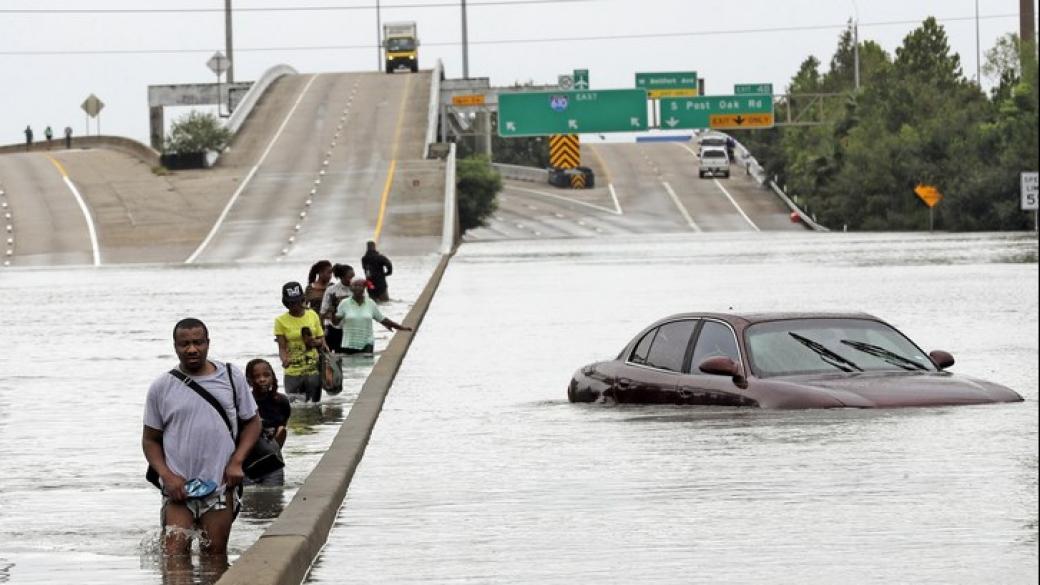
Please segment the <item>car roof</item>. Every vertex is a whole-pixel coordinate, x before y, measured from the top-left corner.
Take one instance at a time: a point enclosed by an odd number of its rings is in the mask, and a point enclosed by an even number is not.
[[[851,319],[868,320],[884,322],[877,317],[867,313],[859,312],[758,312],[740,313],[692,312],[675,314],[659,320],[656,324],[674,320],[697,318],[711,318],[729,322],[734,325],[739,324],[745,326],[763,322],[786,320],[809,319]]]

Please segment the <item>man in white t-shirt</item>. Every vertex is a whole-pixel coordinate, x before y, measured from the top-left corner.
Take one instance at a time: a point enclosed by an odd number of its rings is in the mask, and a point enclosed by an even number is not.
[[[239,487],[243,479],[243,462],[258,438],[261,427],[256,405],[246,378],[238,368],[207,359],[209,346],[208,329],[200,320],[189,318],[176,323],[173,334],[175,351],[179,360],[178,368],[160,376],[150,385],[146,401],[142,445],[147,462],[158,474],[163,494],[161,521],[163,528],[165,553],[173,555],[189,555],[191,532],[200,528],[205,538],[201,540],[203,552],[224,556],[232,524],[237,511]],[[214,404],[191,387],[193,383],[214,399]],[[215,405],[224,412],[223,418]]]

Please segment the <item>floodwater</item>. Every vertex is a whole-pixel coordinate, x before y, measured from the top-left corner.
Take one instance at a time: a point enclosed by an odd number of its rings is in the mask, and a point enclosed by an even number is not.
[[[424,584],[789,583],[1035,584],[1038,576],[1038,243],[1034,235],[759,234],[678,236],[466,245],[454,258],[396,380],[326,547],[311,571],[308,583]],[[785,310],[867,311],[888,320],[925,348],[950,350],[958,360],[952,371],[1002,382],[1026,396],[1026,403],[891,410],[762,411],[748,409],[567,403],[566,388],[571,372],[590,361],[612,357],[645,324],[676,311]]]
[[[1035,583],[1037,576],[1038,282],[1036,237],[1031,235],[808,234],[672,235],[463,245],[450,267],[392,389],[333,532],[309,579],[318,583],[475,583]],[[175,363],[169,329],[181,316],[198,316],[211,326],[211,356],[241,364],[258,355],[277,363],[271,328],[281,283],[307,274],[303,265],[0,270],[0,583],[208,583],[220,567],[164,567],[157,549],[159,495],[145,480],[140,438],[144,393],[152,379]],[[733,310],[863,310],[887,319],[927,349],[947,349],[958,359],[954,371],[1006,383],[1027,397],[1025,404],[877,411],[771,412],[717,408],[574,405],[565,401],[568,376],[583,363],[611,356],[647,322],[672,312]],[[317,407],[296,407],[287,449],[287,487],[252,490],[231,536],[231,561],[250,545],[290,499],[327,446],[361,386],[372,360],[353,362],[345,392]],[[439,259],[394,257],[389,317],[402,319]],[[380,331],[377,350],[389,337]]]
[[[187,565],[165,567],[158,546],[160,493],[144,480],[145,463],[140,444],[145,393],[153,379],[178,363],[172,347],[172,327],[178,319],[194,315],[208,324],[211,340],[210,357],[243,366],[250,358],[265,357],[282,374],[272,333],[274,317],[285,311],[280,302],[281,285],[288,280],[306,281],[308,265],[274,264],[269,265],[161,266],[42,269],[0,269],[0,584],[210,583],[222,568],[203,564],[198,557]],[[232,561],[254,542],[288,502],[324,452],[345,417],[373,363],[373,358],[346,357],[344,392],[317,405],[294,405],[286,448],[286,487],[247,489],[242,512],[232,531],[229,554]],[[439,261],[439,255],[419,258],[394,258],[395,272],[389,279],[391,295],[395,300],[383,308],[386,315],[400,322]],[[376,325],[377,351],[386,346],[390,334]]]

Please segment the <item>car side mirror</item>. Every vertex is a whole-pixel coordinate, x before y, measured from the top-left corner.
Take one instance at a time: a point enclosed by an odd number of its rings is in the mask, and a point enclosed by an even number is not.
[[[941,371],[954,365],[955,361],[953,356],[948,352],[941,350],[935,350],[928,353],[934,365]]]
[[[706,359],[700,363],[698,367],[701,372],[713,375],[721,375],[731,377],[736,385],[742,388],[746,387],[747,382],[741,372],[739,365],[730,358],[725,356],[714,356]]]

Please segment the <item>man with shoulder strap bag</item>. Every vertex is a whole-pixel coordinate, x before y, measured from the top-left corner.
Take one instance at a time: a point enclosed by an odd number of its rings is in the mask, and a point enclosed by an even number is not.
[[[155,477],[163,493],[161,516],[165,553],[175,555],[190,554],[190,535],[195,528],[203,530],[202,551],[208,554],[225,555],[230,530],[238,509],[244,464],[260,433],[260,422],[256,405],[241,370],[230,365],[208,360],[209,338],[205,323],[191,318],[177,322],[173,334],[175,351],[179,360],[179,367],[157,378],[150,386],[146,400],[142,445],[151,476]]]

